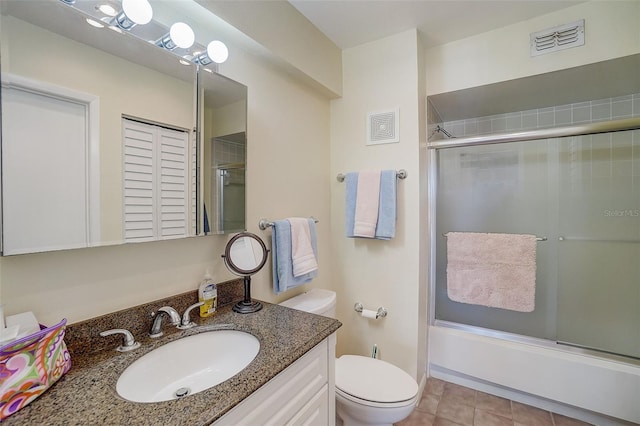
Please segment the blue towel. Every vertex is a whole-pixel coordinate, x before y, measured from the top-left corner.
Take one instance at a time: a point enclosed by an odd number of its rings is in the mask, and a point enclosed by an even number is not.
[[[272,246],[273,278],[273,290],[277,295],[292,288],[306,283],[310,281],[318,275],[318,270],[313,271],[295,278],[293,272],[290,222],[286,220],[276,220],[272,227]],[[317,260],[317,239],[315,229],[315,223],[313,219],[309,219],[309,225],[312,248]]]
[[[395,231],[397,212],[397,179],[395,170],[381,170],[380,187],[380,194],[378,216],[375,235],[375,239],[390,240],[395,236]],[[350,238],[354,238],[354,225],[357,196],[358,172],[347,173],[345,178],[346,184],[346,201],[345,205],[346,213],[346,236]]]
[[[356,207],[357,195],[358,173],[354,172],[350,173],[347,173],[345,178],[346,184],[346,236],[350,238],[354,238],[354,233],[355,211]]]
[[[380,192],[378,217],[375,234],[375,239],[390,240],[395,236],[395,230],[397,211],[397,179],[395,170],[382,170],[380,180]]]

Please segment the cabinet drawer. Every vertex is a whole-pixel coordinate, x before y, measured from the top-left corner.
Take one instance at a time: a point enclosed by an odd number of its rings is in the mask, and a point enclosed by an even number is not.
[[[328,344],[326,339],[247,398],[214,423],[221,426],[228,425],[238,426],[243,425],[252,426],[257,424],[280,426],[290,421],[296,413],[310,401],[328,382]]]

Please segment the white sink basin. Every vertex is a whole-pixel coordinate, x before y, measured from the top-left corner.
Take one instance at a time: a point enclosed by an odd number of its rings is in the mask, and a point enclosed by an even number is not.
[[[152,351],[139,358],[123,371],[116,385],[117,393],[125,399],[136,402],[157,402],[175,399],[194,394],[214,386],[232,377],[244,369],[256,356],[260,347],[258,339],[249,333],[233,330],[216,330],[193,335],[171,342]]]

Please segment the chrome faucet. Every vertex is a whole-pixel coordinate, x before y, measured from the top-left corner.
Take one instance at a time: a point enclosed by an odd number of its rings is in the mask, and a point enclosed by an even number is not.
[[[159,337],[163,335],[162,327],[163,317],[168,316],[170,320],[170,324],[175,326],[179,326],[181,322],[181,318],[177,311],[173,308],[168,306],[160,307],[157,312],[152,315],[154,318],[149,334],[150,337],[155,338]]]
[[[112,329],[108,330],[98,333],[103,337],[115,334],[123,334],[123,345],[117,347],[116,350],[122,352],[127,352],[136,349],[140,347],[140,343],[136,342],[131,332],[125,329]]]
[[[196,323],[191,321],[190,316],[190,314],[192,310],[201,306],[204,305],[204,302],[198,302],[188,307],[183,314],[181,322],[178,328],[183,329],[187,329],[196,326]]]

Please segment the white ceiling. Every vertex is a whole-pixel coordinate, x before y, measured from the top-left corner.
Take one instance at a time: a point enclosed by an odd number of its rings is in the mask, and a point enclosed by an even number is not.
[[[485,32],[578,4],[585,1],[551,0],[409,0],[289,0],[290,3],[340,48],[344,49],[395,34],[413,28],[417,28],[427,48]]]

